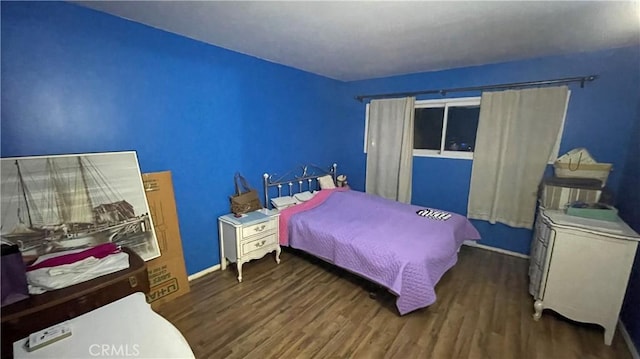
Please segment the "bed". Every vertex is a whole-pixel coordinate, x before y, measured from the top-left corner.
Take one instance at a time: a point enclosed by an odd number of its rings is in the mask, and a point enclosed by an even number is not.
[[[400,203],[342,187],[322,189],[317,183],[328,175],[335,181],[337,168],[335,164],[330,169],[318,174],[310,173],[309,166],[302,167],[302,173],[290,180],[264,174],[265,206],[269,209],[274,202],[269,200],[269,188],[278,187],[278,195],[275,199],[290,197],[296,198],[294,187],[302,193],[315,193],[311,198],[280,209],[280,245],[301,250],[353,273],[384,287],[396,296],[396,306],[400,315],[431,305],[436,301],[435,286],[446,271],[455,265],[459,248],[465,240],[479,240],[480,236],[475,228],[464,216],[435,209]],[[282,196],[282,187],[289,188],[288,196]]]

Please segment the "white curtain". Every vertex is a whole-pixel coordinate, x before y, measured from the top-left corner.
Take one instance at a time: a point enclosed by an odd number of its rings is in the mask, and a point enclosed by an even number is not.
[[[372,100],[369,106],[369,117],[367,142],[366,192],[401,202],[410,203],[411,199],[412,166],[414,109],[415,101],[414,97],[409,98],[377,100]]]
[[[513,227],[532,228],[537,198],[537,189],[552,151],[566,111],[568,87],[555,87],[482,93],[480,115],[475,146],[468,206],[468,218],[486,220],[492,223],[500,222]]]

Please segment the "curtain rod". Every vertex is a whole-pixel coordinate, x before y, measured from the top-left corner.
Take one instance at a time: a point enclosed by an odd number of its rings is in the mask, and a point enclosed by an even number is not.
[[[428,90],[409,92],[389,93],[383,94],[361,95],[355,96],[355,99],[361,102],[365,99],[376,99],[392,97],[405,97],[426,94],[441,94],[442,96],[452,92],[463,92],[500,89],[507,89],[529,87],[557,84],[567,84],[576,82],[580,82],[580,87],[583,88],[585,83],[593,81],[598,78],[598,75],[588,75],[590,76],[575,77],[558,79],[535,81],[489,85],[470,87],[456,88],[436,90]]]

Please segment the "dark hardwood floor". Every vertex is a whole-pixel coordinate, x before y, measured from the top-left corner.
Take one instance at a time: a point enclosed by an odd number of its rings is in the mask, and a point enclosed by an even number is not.
[[[281,263],[277,266],[272,255],[243,265],[243,283],[237,283],[235,266],[210,274],[191,282],[191,292],[158,308],[160,313],[180,329],[190,344],[197,358],[505,358],[576,359],[601,358],[632,359],[620,332],[616,332],[612,346],[604,346],[603,329],[599,326],[574,323],[546,309],[539,323],[532,319],[533,301],[528,293],[527,260],[475,248],[462,246],[457,265],[446,273],[436,287],[438,298],[435,304],[401,317],[397,314],[394,295],[379,289],[375,299],[370,298],[369,291],[374,289],[370,283],[309,256],[297,252],[283,251]]]

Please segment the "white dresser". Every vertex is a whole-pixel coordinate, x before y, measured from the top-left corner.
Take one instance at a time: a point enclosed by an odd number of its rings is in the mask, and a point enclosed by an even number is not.
[[[529,273],[530,281],[529,291],[534,297],[534,319],[539,320],[544,309],[550,309],[570,319],[581,322],[598,324],[604,327],[604,341],[606,345],[611,345],[640,236],[622,221],[611,222],[589,219],[566,215],[563,211],[553,210],[545,210],[540,208],[535,226],[532,243]]]
[[[238,273],[238,281],[242,283],[242,265],[250,260],[261,258],[270,252],[276,251],[276,263],[281,263],[279,258],[281,250],[279,243],[279,211],[262,209],[257,211],[251,212],[236,219],[233,214],[229,214],[219,217],[219,226],[221,261],[221,269],[225,271],[227,258],[230,262],[236,262]]]

